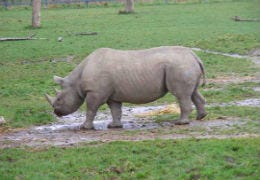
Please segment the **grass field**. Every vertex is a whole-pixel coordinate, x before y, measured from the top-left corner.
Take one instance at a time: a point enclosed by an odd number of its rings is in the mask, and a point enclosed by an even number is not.
[[[138,49],[169,45],[179,45],[211,50],[228,53],[235,53],[246,55],[252,50],[260,47],[260,36],[259,32],[260,22],[235,22],[230,18],[237,15],[246,18],[259,18],[259,0],[232,0],[224,1],[211,0],[207,3],[172,3],[168,4],[160,3],[140,3],[135,6],[136,13],[127,15],[119,15],[118,11],[121,7],[117,5],[112,5],[87,8],[76,7],[42,9],[42,27],[38,29],[31,28],[31,10],[27,8],[15,8],[8,10],[0,9],[0,37],[21,37],[36,33],[36,37],[47,38],[47,40],[0,42],[0,113],[7,121],[6,127],[12,128],[46,124],[55,121],[51,109],[44,98],[44,93],[53,91],[54,83],[52,79],[53,75],[65,76],[86,56],[97,48],[106,47],[121,49]],[[228,139],[218,140],[214,139],[204,140],[191,139],[181,140],[161,140],[134,142],[120,142],[83,144],[76,147],[16,148],[0,149],[0,179],[251,179],[259,179],[260,174],[259,170],[260,138]],[[207,72],[207,78],[212,80],[222,77],[235,78],[255,77],[259,70],[252,61],[201,52],[196,52],[203,61]],[[234,101],[260,97],[260,93],[252,89],[260,86],[258,82],[241,82],[235,83],[209,83],[200,90],[210,104]],[[252,126],[259,125],[260,107],[252,107],[236,106],[218,107],[206,107],[209,113],[207,120],[217,119],[223,116],[255,121]],[[172,96],[167,95],[154,103],[159,104],[170,103],[175,100]],[[175,118],[176,115],[153,117],[158,122]],[[78,36],[72,35],[81,32],[98,32],[97,36]],[[64,41],[58,42],[58,37],[63,37]],[[257,126],[252,132],[257,132]],[[194,111],[192,118],[196,117]]]
[[[12,149],[0,150],[0,178],[3,179],[96,179],[191,179],[247,179],[256,180],[260,176],[259,167],[259,153],[260,141],[257,139],[234,139],[232,140],[176,140],[161,140],[138,142],[117,142],[105,144],[96,144],[85,146],[71,148],[27,149]]]

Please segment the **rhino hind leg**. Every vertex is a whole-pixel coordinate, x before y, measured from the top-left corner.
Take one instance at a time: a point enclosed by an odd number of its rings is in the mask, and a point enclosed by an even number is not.
[[[180,113],[180,118],[177,120],[173,121],[174,124],[179,125],[183,125],[188,124],[190,123],[189,116],[192,111],[192,102],[191,98],[192,94],[192,86],[190,86],[184,83],[180,83],[174,86],[175,85],[170,86],[169,82],[167,86],[169,91],[169,92],[175,96],[176,96],[177,99],[179,103],[181,114]]]
[[[110,101],[106,104],[108,104],[111,111],[112,116],[113,120],[108,126],[108,128],[122,128],[123,126],[121,122],[122,108],[122,103],[120,102]]]
[[[205,104],[206,102],[203,96],[198,92],[197,88],[196,88],[193,93],[192,96],[192,101],[196,107],[197,111],[197,118],[195,119],[199,120],[202,120],[207,114],[205,110]]]
[[[179,120],[175,120],[173,123],[177,125],[182,125],[191,123],[190,122],[189,117],[188,119],[190,112],[191,114],[192,109],[192,105],[191,98],[190,96],[184,96],[180,98],[177,97],[179,102],[180,106],[181,113],[180,118]]]

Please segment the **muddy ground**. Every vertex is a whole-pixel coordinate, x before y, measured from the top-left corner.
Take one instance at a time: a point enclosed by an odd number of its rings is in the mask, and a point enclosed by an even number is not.
[[[70,146],[93,142],[106,142],[119,140],[124,141],[133,141],[157,139],[169,139],[192,138],[228,138],[251,137],[260,137],[260,122],[232,117],[224,117],[220,116],[219,118],[205,121],[196,121],[194,120],[188,125],[177,126],[170,122],[156,123],[151,116],[146,114],[149,114],[173,111],[177,110],[175,106],[163,105],[158,106],[144,106],[124,107],[122,116],[123,128],[121,129],[107,129],[108,122],[111,122],[111,116],[109,111],[102,112],[98,112],[94,122],[95,130],[87,131],[79,130],[79,125],[83,123],[85,119],[85,113],[79,112],[60,118],[57,118],[57,122],[47,125],[33,127],[26,129],[10,129],[0,132],[0,148],[28,146],[38,147],[49,146]],[[245,77],[241,78],[235,77],[219,77],[215,79],[210,79],[210,83],[231,83],[254,82],[260,82],[260,78],[258,74],[256,77]],[[260,98],[256,99],[247,99],[243,101],[237,101],[228,103],[216,104],[210,104],[206,106],[247,106],[260,107]],[[252,52],[251,56],[245,56],[226,54],[222,54],[218,52],[206,52],[230,56],[237,58],[244,58],[251,59],[256,65],[260,65],[260,54],[258,49],[257,51]],[[260,91],[260,87],[255,87],[254,91]]]
[[[81,112],[77,112],[67,116],[58,119],[55,123],[48,125],[32,127],[28,129],[10,131],[0,135],[0,147],[4,148],[8,147],[31,146],[45,146],[49,145],[58,146],[70,146],[88,142],[106,142],[120,140],[136,141],[140,140],[161,139],[199,138],[220,138],[253,137],[260,137],[259,126],[260,124],[253,121],[227,117],[220,117],[214,120],[200,121],[193,121],[188,125],[176,126],[169,122],[157,123],[149,116],[140,118],[140,114],[153,112],[154,111],[163,111],[169,107],[166,105],[164,106],[134,107],[125,107],[123,110],[122,123],[123,121],[123,129],[107,129],[107,125],[112,120],[109,112],[99,112],[95,120],[94,125],[96,130],[87,131],[79,130],[79,126],[85,119],[85,115]],[[244,106],[246,105],[260,107],[260,99],[253,99],[239,102],[235,102],[231,103]],[[230,104],[222,104],[223,107]],[[247,126],[253,126],[248,129]]]

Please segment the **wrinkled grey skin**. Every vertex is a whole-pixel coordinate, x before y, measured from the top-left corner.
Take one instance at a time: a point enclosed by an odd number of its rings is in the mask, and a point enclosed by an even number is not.
[[[103,48],[96,50],[87,57],[65,78],[54,76],[55,82],[61,85],[62,91],[57,93],[57,97],[53,98],[46,94],[47,99],[53,107],[56,115],[61,116],[75,112],[86,100],[87,110],[86,120],[81,127],[87,129],[93,129],[93,121],[97,111],[100,106],[107,103],[111,111],[113,121],[109,124],[109,128],[122,127],[121,120],[122,108],[122,102],[126,102],[130,103],[139,104],[151,102],[163,96],[168,92],[176,96],[180,105],[181,112],[180,119],[174,122],[177,124],[189,124],[188,117],[192,110],[192,101],[197,109],[197,119],[201,119],[206,116],[204,105],[205,101],[203,97],[198,91],[201,76],[203,76],[205,82],[204,69],[201,61],[189,48],[175,46],[171,47],[160,47],[143,50],[129,51],[125,51]]]

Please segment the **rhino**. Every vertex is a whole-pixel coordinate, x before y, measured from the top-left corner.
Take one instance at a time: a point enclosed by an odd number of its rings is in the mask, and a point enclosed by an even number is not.
[[[205,98],[198,92],[198,88],[203,77],[203,86],[205,83],[205,76],[204,65],[198,56],[189,48],[178,46],[164,46],[141,50],[117,50],[109,48],[101,48],[94,51],[88,56],[65,78],[54,76],[54,81],[61,86],[61,91],[57,90],[55,98],[45,93],[46,98],[53,108],[56,115],[61,116],[67,115],[74,112],[86,101],[86,120],[80,127],[83,129],[94,129],[93,121],[100,106],[106,103],[110,108],[113,120],[108,126],[108,128],[121,128],[122,103],[126,102],[136,104],[142,104],[154,101],[162,97],[168,92],[175,96],[178,100],[181,112],[178,120],[173,121],[176,125],[188,124],[190,121],[188,117],[192,110],[192,102],[195,106],[197,111],[197,120],[203,119],[207,114],[205,110]]]

